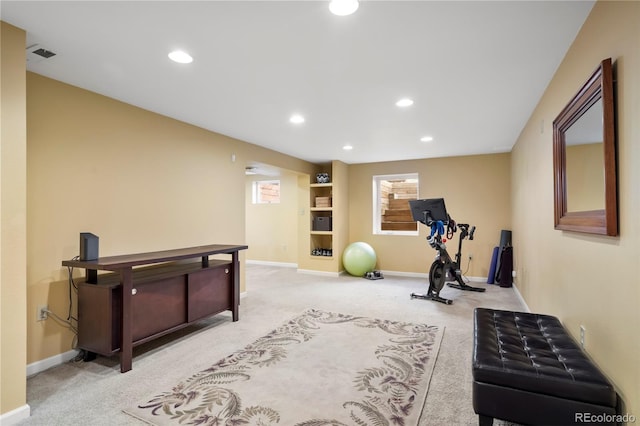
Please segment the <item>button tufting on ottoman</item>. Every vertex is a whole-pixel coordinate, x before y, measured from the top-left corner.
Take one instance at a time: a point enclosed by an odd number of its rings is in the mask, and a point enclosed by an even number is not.
[[[585,418],[600,415],[604,422],[598,424],[615,424],[617,397],[612,385],[573,340],[556,317],[529,313],[476,308],[474,312],[473,382],[473,406],[481,425],[491,425],[494,418],[525,424],[556,425],[581,424]]]

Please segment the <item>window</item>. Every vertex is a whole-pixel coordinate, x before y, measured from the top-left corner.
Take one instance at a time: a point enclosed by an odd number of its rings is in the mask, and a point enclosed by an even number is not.
[[[409,200],[415,200],[418,196],[418,173],[412,173],[410,174],[393,175],[373,176],[373,234],[380,234],[403,235],[418,235],[418,222],[414,221],[411,212],[409,205]]]
[[[268,181],[253,181],[253,195],[252,199],[254,204],[259,204],[280,203],[280,180],[270,180]]]

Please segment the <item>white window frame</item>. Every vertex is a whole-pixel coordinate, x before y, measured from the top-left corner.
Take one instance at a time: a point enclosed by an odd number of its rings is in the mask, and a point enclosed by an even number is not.
[[[280,180],[255,180],[252,185],[252,200],[253,204],[279,204],[281,199],[281,187]],[[277,201],[270,201],[262,199],[262,189],[261,191],[263,185],[272,185],[277,183],[278,187],[278,197]]]
[[[392,235],[415,236],[419,235],[419,228],[416,224],[416,231],[385,230],[382,230],[382,212],[380,200],[380,185],[381,181],[407,179],[416,179],[417,194],[419,194],[419,173],[404,173],[402,174],[378,175],[374,175],[372,181],[372,199],[373,235]]]

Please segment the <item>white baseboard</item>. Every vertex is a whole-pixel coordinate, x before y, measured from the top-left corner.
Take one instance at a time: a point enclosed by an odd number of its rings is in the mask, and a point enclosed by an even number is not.
[[[397,271],[390,271],[382,270],[383,275],[396,276],[410,277],[415,278],[428,279],[428,273],[407,272]],[[484,277],[475,277],[463,276],[467,279],[472,282],[479,282],[486,283],[488,278]]]
[[[4,426],[9,426],[14,425],[25,419],[30,418],[30,407],[27,403],[25,405],[0,415],[0,424]]]
[[[408,277],[428,279],[428,273],[408,272],[398,271],[382,270],[383,275]],[[246,260],[246,264],[264,265],[269,266],[293,268],[297,268],[297,263],[278,262],[255,260]],[[297,269],[297,272],[314,275],[331,276],[335,277],[347,274],[346,271],[336,272],[329,272],[304,269]],[[478,282],[487,283],[487,277],[471,277],[465,276],[465,278],[472,282]]]
[[[264,261],[258,260],[245,260],[245,263],[248,264],[262,265],[271,266],[283,267],[292,268],[296,268],[298,267],[297,263],[283,262]]]
[[[531,312],[531,311],[526,302],[522,296],[514,282],[512,286],[517,297],[520,301],[525,307],[526,312]]]
[[[71,360],[77,356],[79,352],[78,350],[71,350],[64,353],[60,354],[35,362],[31,364],[27,365],[27,377],[29,377],[39,373],[55,366],[60,365]]]
[[[302,273],[313,275],[328,276],[337,277],[343,274],[345,272],[330,272],[313,270],[301,269],[297,269],[297,272]]]
[[[264,261],[258,260],[245,260],[246,264],[262,265],[269,266],[279,267],[294,268],[298,268],[298,264],[294,263],[282,262]],[[303,269],[297,269],[297,272],[315,275],[332,276],[337,277],[342,273],[320,271]]]
[[[269,266],[291,268],[298,268],[298,263],[278,262],[269,261],[253,260],[246,260],[245,262],[248,264],[262,265]],[[297,269],[297,272],[302,273],[314,275],[330,276],[337,277],[345,273],[344,271],[340,272],[329,272],[313,270],[303,269]]]
[[[426,273],[408,272],[399,271],[381,270],[383,271],[379,271],[384,275],[405,277],[418,278],[428,279],[428,274]]]

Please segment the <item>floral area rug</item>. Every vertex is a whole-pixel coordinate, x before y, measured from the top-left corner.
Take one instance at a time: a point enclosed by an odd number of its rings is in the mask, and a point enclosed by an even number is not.
[[[434,326],[385,320],[314,310],[307,310],[251,344],[220,360],[208,368],[179,383],[174,387],[142,401],[124,412],[153,425],[220,425],[231,426],[260,425],[307,426],[380,425],[418,425],[444,329]]]

